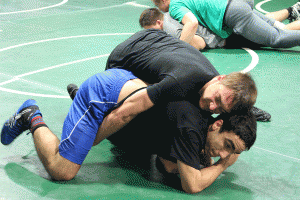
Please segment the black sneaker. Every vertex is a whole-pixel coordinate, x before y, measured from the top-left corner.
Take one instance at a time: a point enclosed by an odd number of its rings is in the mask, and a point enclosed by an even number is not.
[[[298,2],[292,6],[292,12],[289,18],[290,22],[300,20],[300,1]]]
[[[262,110],[256,107],[253,107],[251,110],[251,111],[254,115],[255,116],[257,121],[266,122],[270,121],[271,117],[271,115],[265,111]]]
[[[75,97],[78,90],[79,89],[77,85],[73,84],[70,84],[67,86],[67,90],[71,99],[74,100]]]

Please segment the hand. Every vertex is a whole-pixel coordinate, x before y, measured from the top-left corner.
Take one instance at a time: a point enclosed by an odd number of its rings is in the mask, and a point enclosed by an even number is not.
[[[200,154],[200,164],[204,166],[204,167],[208,167],[213,165],[214,164],[214,160],[208,155],[203,151],[205,150],[202,150]]]
[[[227,167],[228,167],[234,164],[237,160],[240,155],[241,154],[230,154],[225,158],[223,159],[219,159],[223,161],[222,164]]]

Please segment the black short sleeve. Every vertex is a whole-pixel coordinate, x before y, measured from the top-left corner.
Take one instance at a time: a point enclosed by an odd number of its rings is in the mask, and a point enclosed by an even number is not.
[[[196,94],[206,83],[219,74],[207,58],[200,52],[190,45],[167,34],[163,31],[154,29],[149,29],[138,32],[116,47],[108,58],[106,69],[115,68],[121,68],[129,70],[133,72],[135,76],[153,85],[148,88],[148,95],[154,104],[160,103],[164,103],[172,101],[185,100],[192,94]]]
[[[201,159],[200,154],[205,145],[208,128],[208,123],[211,117],[208,113],[202,111],[195,106],[189,102],[185,101],[179,102],[173,102],[168,105],[168,114],[169,120],[175,123],[177,127],[177,131],[173,134],[172,141],[170,144],[170,152],[169,156],[177,160],[179,160],[192,167],[196,169],[200,169],[200,163]],[[161,156],[167,156],[165,154]]]

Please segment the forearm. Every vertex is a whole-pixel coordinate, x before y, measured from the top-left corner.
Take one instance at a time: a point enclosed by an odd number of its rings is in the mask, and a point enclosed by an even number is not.
[[[130,97],[118,108],[114,110],[109,114],[105,117],[100,127],[99,127],[97,135],[94,144],[95,145],[97,144],[114,133],[118,131],[131,121],[135,117],[140,113],[145,111],[152,107],[154,105],[150,99],[145,88]]]
[[[182,40],[188,43],[192,43],[191,42],[194,37],[197,30],[198,24],[198,23],[189,22],[184,25],[181,33],[180,40]]]
[[[227,169],[228,166],[226,164],[219,160],[219,161],[215,163],[215,164],[205,168],[201,169],[201,178],[197,181],[199,181],[198,184],[200,185],[200,189],[201,189],[199,192],[210,186],[222,173],[223,172]]]
[[[187,12],[189,13],[185,14],[181,21],[183,25],[182,31],[181,33],[180,40],[182,40],[188,43],[191,43],[192,40],[195,35],[196,32],[198,27],[198,21],[194,14],[191,12]]]
[[[198,193],[200,192],[211,185],[218,177],[228,166],[224,161],[220,159],[218,162],[213,165],[209,167],[198,170],[187,165],[179,161],[178,166],[179,164],[179,169],[181,180],[182,187],[185,192],[190,193]]]

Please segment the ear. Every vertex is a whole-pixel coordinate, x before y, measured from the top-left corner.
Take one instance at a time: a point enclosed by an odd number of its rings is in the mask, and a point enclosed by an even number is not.
[[[222,80],[227,76],[225,75],[219,75],[210,80],[210,82],[217,82]]]
[[[157,20],[156,23],[161,29],[162,31],[163,29],[163,21],[161,20]]]
[[[216,121],[215,121],[212,126],[213,131],[214,130],[218,130],[222,127],[223,123],[223,121],[224,120],[220,119]]]
[[[159,0],[165,5],[166,4],[170,4],[170,0]]]
[[[223,80],[226,76],[227,75],[220,75],[218,76],[217,77],[218,82],[219,81]]]

